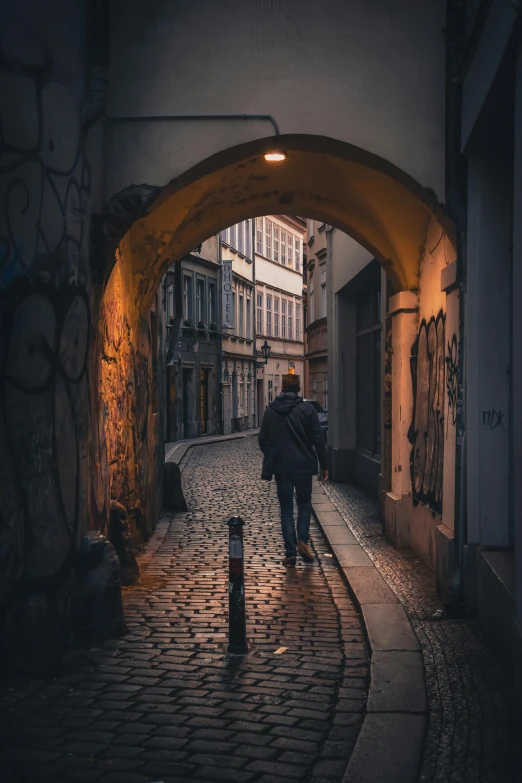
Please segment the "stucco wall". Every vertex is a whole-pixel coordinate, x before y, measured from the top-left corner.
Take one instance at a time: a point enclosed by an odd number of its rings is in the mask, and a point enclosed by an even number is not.
[[[436,530],[442,524],[446,541],[452,538],[454,522],[456,422],[456,392],[458,353],[458,293],[446,294],[440,274],[455,261],[454,252],[443,231],[432,221],[429,228],[419,275],[418,315],[408,318],[415,330],[415,338],[410,350],[411,411],[407,436],[409,443],[409,464],[403,464],[401,494],[411,496],[411,507],[407,501],[411,546],[435,571],[441,543],[436,541]],[[409,416],[400,396],[401,415]],[[392,385],[392,397],[401,390]]]
[[[401,167],[420,182],[443,197],[444,147],[444,48],[445,0],[397,0],[393,3],[376,0],[331,0],[319,6],[315,0],[286,0],[272,4],[261,0],[200,0],[196,3],[173,3],[169,0],[116,0],[111,5],[110,115],[215,114],[272,114],[282,133],[318,134],[345,141],[370,150]],[[214,152],[254,138],[272,136],[273,129],[269,122],[190,122],[118,123],[111,126],[108,136],[109,169],[106,182],[107,198],[133,181],[161,185]],[[302,111],[313,99],[313,111]]]
[[[150,534],[154,528],[160,508],[161,488],[161,468],[164,446],[164,379],[163,309],[158,295],[149,318],[139,317],[132,295],[132,266],[129,260],[132,250],[131,238],[127,236],[122,242],[116,254],[116,262],[101,303],[95,360],[99,365],[101,400],[105,414],[106,445],[110,479],[110,498],[121,502],[127,509],[133,533],[136,539]]]
[[[59,593],[69,577],[77,544],[91,522],[90,464],[103,464],[103,448],[96,436],[98,422],[91,420],[90,407],[96,404],[92,371],[89,359],[96,305],[92,289],[88,254],[90,215],[100,177],[94,174],[90,155],[100,154],[95,145],[87,152],[81,114],[84,95],[84,4],[55,0],[52,15],[40,2],[6,3],[2,9],[0,96],[2,135],[0,149],[0,359],[0,604],[11,596],[20,582]],[[103,518],[108,493],[101,477],[94,491]],[[96,455],[91,462],[90,444],[94,444]]]

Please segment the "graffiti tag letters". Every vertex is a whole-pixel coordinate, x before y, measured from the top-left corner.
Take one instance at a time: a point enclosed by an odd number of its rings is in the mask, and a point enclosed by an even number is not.
[[[482,411],[483,425],[487,427],[491,430],[498,429],[496,428],[500,427],[504,430],[504,424],[503,422],[505,414],[500,410],[492,409]]]
[[[447,345],[447,355],[445,360],[446,364],[446,386],[448,406],[448,411],[447,432],[449,427],[450,419],[452,424],[456,425],[457,411],[458,385],[458,347],[457,338],[454,333],[452,339]]]
[[[411,352],[411,368],[414,404],[412,421],[409,432],[409,439],[412,444],[411,461],[412,494],[415,501],[423,503],[437,513],[442,513],[443,454],[444,456],[444,402],[445,380],[445,316],[441,309],[437,316],[421,323],[418,335]]]

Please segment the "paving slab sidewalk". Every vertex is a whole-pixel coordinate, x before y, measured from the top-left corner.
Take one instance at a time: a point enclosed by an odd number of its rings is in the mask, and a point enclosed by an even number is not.
[[[174,442],[169,442],[165,444],[165,462],[175,462],[179,464],[189,449],[198,446],[202,446],[214,443],[218,443],[250,437],[257,436],[259,432],[259,428],[255,428],[239,432],[223,435],[202,436],[192,439],[187,439]]]
[[[405,611],[371,559],[361,546],[318,482],[313,489],[313,512],[337,560],[342,573],[361,611],[371,652],[371,678],[366,715],[342,783],[383,783],[388,780],[403,783],[415,783],[418,777],[427,721],[427,702],[424,669],[419,644]]]

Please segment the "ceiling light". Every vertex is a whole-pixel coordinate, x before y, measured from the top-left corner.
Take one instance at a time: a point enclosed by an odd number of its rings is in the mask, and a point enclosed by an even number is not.
[[[286,160],[286,153],[279,151],[271,151],[264,155],[265,160],[271,162],[280,162]]]

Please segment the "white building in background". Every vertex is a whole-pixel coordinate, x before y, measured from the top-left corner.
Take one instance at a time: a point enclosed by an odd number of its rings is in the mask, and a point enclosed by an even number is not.
[[[280,392],[282,376],[292,370],[302,378],[300,383],[304,384],[303,301],[303,246],[306,235],[306,222],[299,217],[281,216],[264,216],[256,219],[255,228],[256,337],[257,361],[263,361],[261,348],[266,340],[271,347],[270,357],[267,364],[257,369],[256,402],[258,424],[266,407]]]
[[[221,232],[221,262],[232,261],[232,318],[230,327],[223,326],[222,386],[223,394],[223,430],[225,434],[236,431],[241,431],[255,426],[255,388],[256,366],[254,330],[254,270],[252,244],[253,228],[253,221],[248,219]]]

